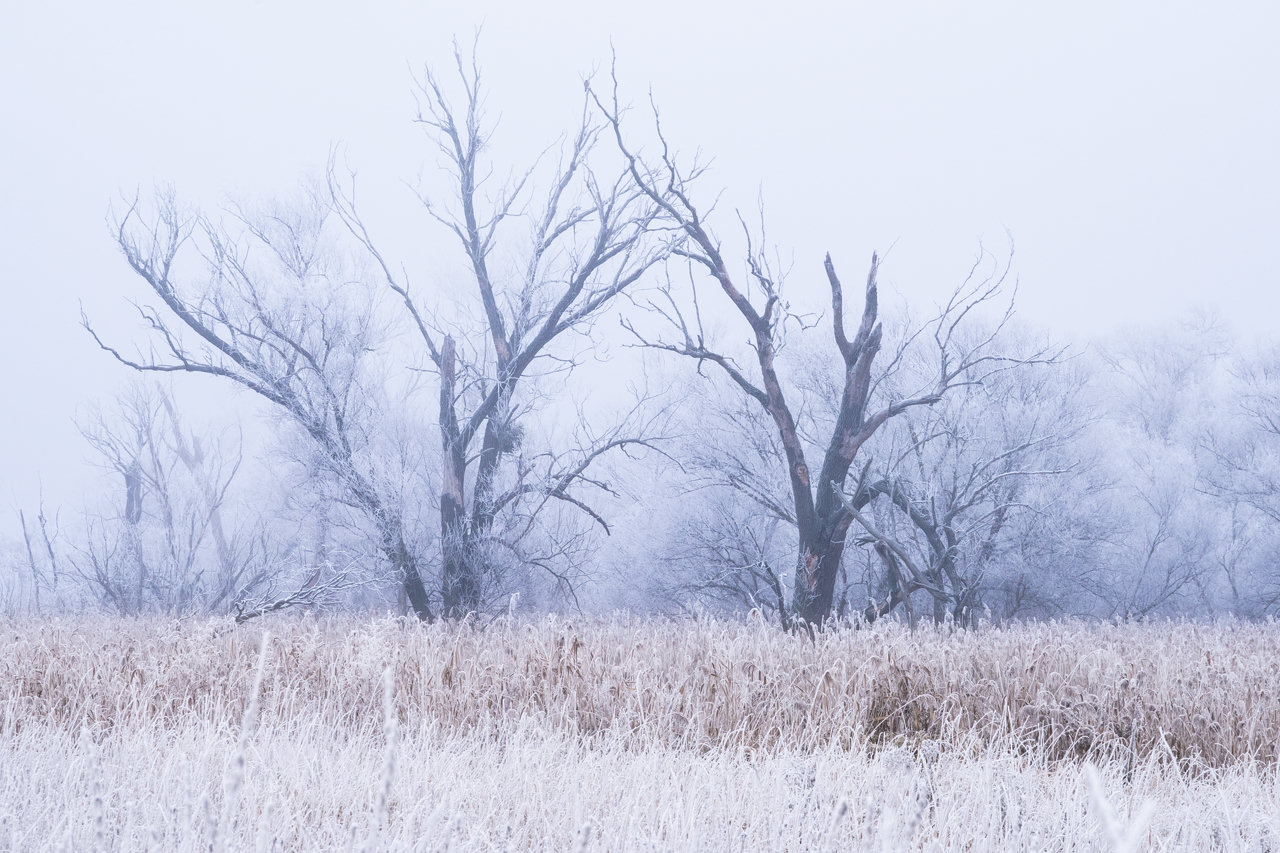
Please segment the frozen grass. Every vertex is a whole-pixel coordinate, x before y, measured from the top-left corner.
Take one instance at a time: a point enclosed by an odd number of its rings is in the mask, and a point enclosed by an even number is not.
[[[1280,794],[1276,752],[1280,726],[1280,629],[1271,625],[1039,626],[1002,630],[909,632],[894,626],[820,636],[815,644],[762,625],[643,622],[425,626],[395,621],[273,621],[257,690],[262,628],[232,630],[210,623],[69,621],[4,624],[0,655],[0,849],[288,849],[1131,850],[1280,849]]]

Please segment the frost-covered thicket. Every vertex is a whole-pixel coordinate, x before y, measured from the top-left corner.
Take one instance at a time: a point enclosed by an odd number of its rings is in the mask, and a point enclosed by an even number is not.
[[[1168,328],[1140,328],[1077,348],[1060,362],[1002,373],[904,418],[870,447],[868,478],[891,484],[868,509],[873,526],[925,569],[949,562],[971,587],[975,610],[991,618],[1200,616],[1228,613],[1254,618],[1275,613],[1280,582],[1275,566],[1280,518],[1280,431],[1276,427],[1276,352],[1242,344],[1214,325],[1196,317]],[[760,414],[721,394],[712,382],[692,378],[688,418],[699,427],[680,446],[690,486],[668,517],[650,590],[673,610],[704,607],[723,612],[778,606],[769,578],[776,572],[785,581],[793,568],[794,532],[785,511],[781,455]],[[853,530],[839,588],[843,615],[854,618],[888,594],[885,564],[865,531]],[[803,348],[793,356],[808,367],[797,386],[806,418],[820,425],[832,417],[832,387],[825,364]],[[929,592],[917,591],[909,618],[930,618],[935,614]]]

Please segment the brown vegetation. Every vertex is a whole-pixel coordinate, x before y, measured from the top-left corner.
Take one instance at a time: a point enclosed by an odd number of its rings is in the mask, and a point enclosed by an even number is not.
[[[970,630],[878,628],[819,634],[814,642],[758,624],[633,621],[421,625],[388,619],[373,622],[299,620],[273,623],[261,709],[264,725],[300,722],[376,731],[382,727],[382,672],[392,670],[399,720],[410,729],[427,725],[444,735],[498,734],[519,725],[572,736],[609,734],[634,747],[747,750],[856,748],[864,743],[971,742],[1010,744],[1047,759],[1170,761],[1186,771],[1276,760],[1280,729],[1280,686],[1274,668],[1280,657],[1280,631],[1273,624],[1180,624],[1093,626],[1075,623]],[[180,729],[194,721],[236,724],[248,700],[262,629],[223,630],[219,623],[65,621],[8,624],[0,641],[0,698],[5,726],[107,729],[143,725]]]

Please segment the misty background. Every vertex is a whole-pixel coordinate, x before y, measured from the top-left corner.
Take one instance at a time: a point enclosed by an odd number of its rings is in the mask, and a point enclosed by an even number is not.
[[[340,4],[234,3],[200,9],[145,3],[106,7],[20,3],[0,39],[3,176],[0,180],[0,351],[8,413],[0,422],[1,535],[23,562],[18,510],[30,521],[41,502],[70,532],[100,496],[119,493],[118,477],[86,443],[81,430],[139,378],[100,349],[80,325],[82,309],[103,337],[131,353],[145,338],[130,300],[147,301],[107,225],[110,215],[170,184],[185,205],[214,210],[232,199],[254,205],[291,194],[300,180],[322,174],[330,157],[359,174],[362,210],[387,253],[414,268],[418,287],[441,294],[457,286],[458,259],[436,262],[448,244],[423,216],[410,186],[434,179],[436,162],[413,119],[413,82],[425,62],[447,72],[455,36],[467,47],[477,30],[497,163],[523,164],[572,128],[581,110],[583,76],[606,74],[614,50],[624,97],[642,121],[649,91],[662,111],[663,130],[681,151],[702,151],[710,165],[701,189],[751,217],[763,199],[767,240],[789,272],[788,297],[816,317],[827,297],[821,258],[830,251],[852,291],[873,251],[880,251],[885,325],[907,305],[921,318],[959,286],[981,248],[1012,264],[1019,327],[1070,348],[1063,385],[1090,389],[1070,410],[1098,414],[1150,443],[1136,449],[1091,432],[1089,455],[1101,445],[1124,461],[1091,469],[1093,481],[1190,470],[1208,447],[1219,449],[1249,421],[1240,399],[1266,399],[1278,280],[1280,64],[1269,40],[1280,14],[1266,4],[1080,4],[1054,11],[1010,3],[854,5],[835,11],[822,4],[716,6],[660,3],[616,9],[587,4],[385,4],[359,10]],[[177,377],[171,386],[184,423],[244,448],[239,488],[266,496],[279,437],[262,405],[203,377]],[[1258,504],[1256,482],[1247,488],[1208,473],[1159,494],[1192,520],[1167,518],[1171,551],[1194,558],[1183,586],[1231,550],[1216,539],[1237,517],[1198,527],[1212,512],[1191,504],[1216,494],[1216,507]],[[610,561],[631,563],[644,549],[624,535]],[[1240,527],[1230,547],[1256,546],[1266,536]],[[733,417],[733,399],[692,392],[724,405],[702,418]],[[629,378],[644,384],[638,362],[618,353]],[[664,364],[650,378],[687,375],[686,365]],[[1076,480],[1051,494],[1100,493]],[[604,331],[603,353],[616,353],[623,338]],[[1093,540],[1111,547],[1126,536],[1111,530]],[[581,400],[602,374],[587,367]],[[1061,547],[1055,560],[1080,562],[1081,553]],[[623,494],[638,498],[647,486],[637,479]],[[725,336],[741,337],[725,313]]]

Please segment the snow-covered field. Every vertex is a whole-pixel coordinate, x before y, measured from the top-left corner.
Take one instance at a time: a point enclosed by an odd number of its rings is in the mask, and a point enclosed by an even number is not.
[[[1072,623],[971,631],[907,630],[894,625],[819,635],[815,642],[754,623],[548,620],[428,626],[391,620],[276,620],[238,628],[211,622],[67,620],[0,623],[0,849],[809,850],[1273,850],[1279,848],[1280,626],[1230,623],[1094,626]]]

